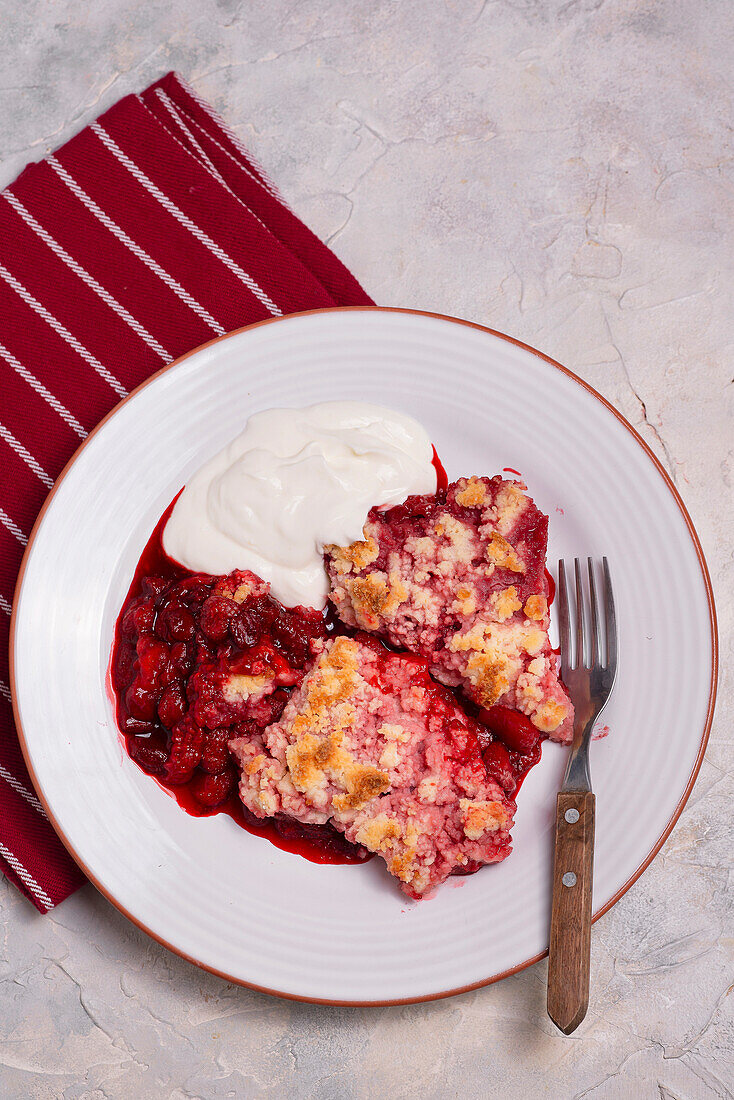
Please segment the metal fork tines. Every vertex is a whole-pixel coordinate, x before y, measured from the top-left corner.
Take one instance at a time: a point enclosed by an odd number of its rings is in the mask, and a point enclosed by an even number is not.
[[[561,674],[575,708],[574,737],[562,790],[591,791],[588,752],[593,726],[611,694],[617,672],[617,632],[615,608],[608,561],[605,556],[602,560],[601,600],[598,591],[593,560],[588,558],[588,601],[585,593],[580,562],[575,558],[575,600],[571,601],[565,561],[559,560],[558,605],[561,659]]]

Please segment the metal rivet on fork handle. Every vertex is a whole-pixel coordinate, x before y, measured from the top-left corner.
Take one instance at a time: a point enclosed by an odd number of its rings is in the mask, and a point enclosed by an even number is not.
[[[579,819],[579,812],[574,808],[569,808],[565,813],[565,819],[567,822],[572,824],[577,822]]]
[[[567,887],[571,887],[575,886],[577,879],[575,872],[567,872],[562,876],[562,881],[563,885]]]

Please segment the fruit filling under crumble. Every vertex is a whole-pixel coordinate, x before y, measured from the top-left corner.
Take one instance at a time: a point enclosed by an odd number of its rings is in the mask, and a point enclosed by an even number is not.
[[[488,769],[482,756],[483,727],[465,713],[452,693],[430,677],[426,659],[390,652],[369,636],[360,635],[331,639],[276,721],[262,732],[239,735],[230,745],[241,769],[240,793],[245,806],[256,816],[267,817],[280,813],[310,825],[330,823],[351,842],[381,856],[408,896],[420,898],[452,874],[504,859],[511,849],[509,833],[516,805]]]
[[[326,548],[332,600],[345,625],[376,633],[392,645],[425,656],[435,677],[447,685],[460,687],[484,711],[500,705],[525,715],[537,730],[563,743],[572,739],[573,707],[557,674],[557,659],[549,644],[549,592],[545,569],[548,521],[517,481],[473,477],[456,480],[445,493],[411,498],[386,512],[373,508],[364,527],[364,539],[349,546]]]

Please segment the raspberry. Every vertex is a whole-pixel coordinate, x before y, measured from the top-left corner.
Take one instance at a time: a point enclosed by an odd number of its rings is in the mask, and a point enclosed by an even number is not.
[[[164,749],[154,744],[148,744],[141,739],[136,738],[131,740],[130,747],[130,756],[146,771],[155,775],[163,775],[166,769],[167,755]]]
[[[225,771],[230,764],[231,759],[227,743],[232,739],[233,734],[231,729],[219,728],[208,732],[202,752],[201,767],[205,772],[211,775],[216,775]]]
[[[230,728],[230,735],[231,739],[238,737],[252,738],[257,735],[261,728],[260,724],[251,718],[238,722]]]
[[[206,600],[201,609],[199,620],[202,632],[210,639],[214,641],[221,641],[226,639],[232,617],[237,610],[237,606],[232,600],[216,595],[212,595]]]
[[[169,662],[169,650],[167,645],[150,634],[144,634],[138,638],[137,647],[139,677],[143,685],[149,688],[157,688],[161,682],[161,677],[167,670]]]
[[[195,617],[199,614],[203,605],[211,593],[214,578],[198,574],[190,577],[186,577],[179,581],[171,591],[171,595],[175,595],[177,599],[187,606]]]
[[[278,689],[267,698],[270,706],[270,713],[268,722],[271,723],[279,719],[288,701],[289,693],[282,689]]]
[[[216,651],[214,647],[208,643],[206,639],[202,636],[197,636],[195,643],[195,665],[210,664],[216,660]]]
[[[151,690],[140,682],[140,678],[136,676],[125,695],[125,705],[132,718],[145,722],[151,722],[155,719],[157,696],[157,692]]]
[[[189,647],[183,642],[177,642],[172,645],[170,651],[170,656],[171,664],[178,676],[185,677],[190,673],[192,666],[192,661]]]
[[[123,636],[134,639],[142,633],[151,633],[153,628],[155,613],[153,600],[140,597],[129,605],[122,619],[121,630]]]
[[[165,689],[158,704],[158,717],[164,727],[171,729],[182,719],[187,709],[187,704],[181,682],[174,679]]]
[[[273,639],[276,645],[281,648],[291,664],[300,667],[304,665],[309,655],[308,638],[303,636],[302,625],[294,615],[282,610],[273,624],[271,630]]]
[[[233,615],[229,625],[230,632],[233,639],[240,648],[247,649],[256,646],[263,633],[263,623],[255,611],[251,609],[243,608]]]
[[[364,858],[368,854],[365,848],[353,845],[329,823],[322,825],[305,824],[283,815],[276,815],[273,821],[275,831],[286,840],[294,840],[298,842],[306,841],[313,843],[319,847],[336,853]],[[253,824],[257,826],[262,824],[258,819],[254,819]]]
[[[248,712],[259,728],[264,728],[279,718],[287,702],[288,694],[284,690],[280,689],[271,694],[265,696],[249,705]]]
[[[268,584],[249,572],[237,571],[220,578],[197,573],[172,580],[158,576],[142,577],[139,595],[132,599],[121,615],[112,668],[112,682],[119,699],[119,719],[132,759],[168,784],[192,784],[192,794],[204,806],[216,806],[235,789],[236,777],[228,744],[237,735],[255,736],[279,718],[287,702],[290,687],[300,683],[314,653],[321,650],[327,631],[320,612],[308,608],[286,609],[268,596]],[[231,676],[265,676],[276,690],[258,698],[235,692],[229,702],[228,683]]]
[[[149,734],[153,730],[153,725],[151,721],[136,719],[129,713],[120,718],[119,724],[122,732],[129,735]]]
[[[523,753],[521,752],[511,751],[509,755],[512,766],[518,774],[523,774],[532,768],[541,759],[541,739],[539,738],[528,752]]]
[[[194,636],[196,628],[194,619],[188,609],[176,602],[172,602],[164,606],[157,616],[155,627],[156,634],[165,641],[174,642],[186,641]]]
[[[196,777],[192,784],[191,789],[193,796],[202,806],[213,807],[222,803],[230,796],[235,789],[237,781],[234,769],[231,765],[226,771],[216,775],[209,775],[203,774]]]
[[[190,716],[186,716],[172,731],[170,752],[166,768],[166,774],[169,781],[173,783],[183,783],[188,781],[200,761],[203,742],[203,733]]]
[[[223,693],[223,683],[224,677],[221,672],[205,669],[194,674],[188,682],[187,693],[194,717],[200,726],[209,730],[232,725],[236,719],[235,709],[225,699]]]
[[[135,677],[134,664],[136,657],[136,649],[129,643],[121,639],[114,656],[112,675],[113,685],[117,691],[124,691],[130,684]]]
[[[157,576],[151,576],[143,579],[141,587],[144,595],[151,596],[156,599],[161,595],[170,584],[170,580]]]
[[[253,614],[264,627],[269,627],[276,617],[278,613],[279,606],[272,598],[267,595],[262,595],[253,599],[249,599],[246,604],[247,610]]]

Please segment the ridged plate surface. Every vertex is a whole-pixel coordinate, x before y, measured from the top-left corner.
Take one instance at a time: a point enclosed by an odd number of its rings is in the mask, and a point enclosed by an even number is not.
[[[435,996],[488,980],[529,961],[548,947],[552,818],[565,753],[550,744],[520,793],[513,854],[505,863],[445,885],[434,899],[412,904],[396,888],[377,859],[362,867],[317,866],[242,831],[228,818],[193,819],[123,755],[105,684],[114,622],[138,557],[157,519],[190,474],[240,430],[249,413],[277,405],[302,405],[339,398],[383,403],[413,415],[426,426],[450,475],[520,470],[536,502],[550,517],[550,564],[562,555],[608,555],[617,594],[621,652],[617,687],[604,719],[612,732],[593,746],[592,773],[598,802],[594,910],[604,907],[638,871],[664,834],[695,770],[707,721],[713,656],[710,605],[696,546],[674,494],[638,438],[597,396],[538,354],[488,331],[429,315],[375,310],[327,312],[280,320],[222,338],[168,369],[123,403],[82,449],[61,481],[31,544],[16,613],[14,656],[16,702],[25,748],[38,788],[66,844],[103,891],[136,922],[173,949],[232,979],[300,998],[362,1002]]]

